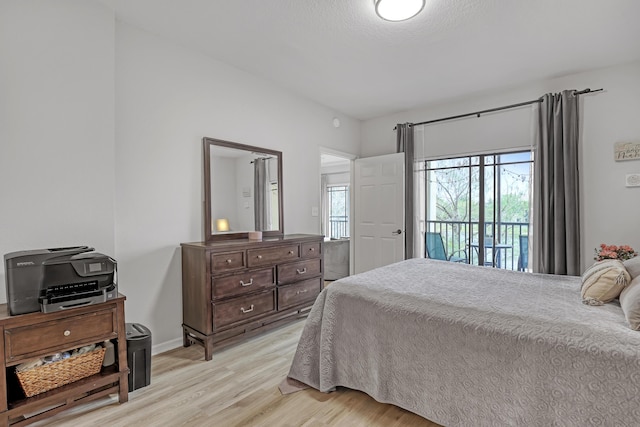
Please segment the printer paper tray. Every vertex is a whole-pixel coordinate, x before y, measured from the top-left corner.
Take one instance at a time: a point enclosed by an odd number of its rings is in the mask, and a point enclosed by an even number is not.
[[[107,290],[105,289],[96,291],[92,291],[80,294],[72,295],[64,295],[44,297],[40,298],[41,311],[47,313],[69,309],[92,304],[106,302],[107,300]]]

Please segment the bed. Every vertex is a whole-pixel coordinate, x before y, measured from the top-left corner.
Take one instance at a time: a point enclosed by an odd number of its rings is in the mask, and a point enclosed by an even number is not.
[[[595,425],[640,426],[640,332],[628,328],[620,306],[614,302],[597,307],[581,304],[580,278],[526,273],[424,259],[412,259],[335,281],[319,295],[307,319],[288,376],[323,392],[329,392],[340,386],[363,391],[382,403],[391,403],[445,426],[576,426]]]

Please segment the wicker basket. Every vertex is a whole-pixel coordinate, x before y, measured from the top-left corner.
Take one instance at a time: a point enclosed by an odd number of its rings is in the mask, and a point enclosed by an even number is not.
[[[30,397],[79,380],[86,377],[96,374],[101,370],[103,360],[106,349],[103,347],[98,347],[93,351],[48,364],[36,367],[20,372],[16,372],[17,376],[26,396]]]

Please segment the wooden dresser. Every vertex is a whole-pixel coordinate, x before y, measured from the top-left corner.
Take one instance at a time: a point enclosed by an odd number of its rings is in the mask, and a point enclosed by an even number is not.
[[[0,304],[0,327],[2,331],[2,338],[0,342],[0,352],[2,356],[2,366],[0,370],[0,426],[24,425],[47,418],[63,410],[117,392],[120,404],[128,400],[128,376],[124,306],[125,297],[121,295],[108,302],[46,314],[39,312],[10,316],[6,304]],[[115,365],[105,368],[99,373],[52,390],[27,398],[23,394],[15,372],[15,366],[31,360],[80,347],[105,341],[111,340],[117,349]]]
[[[183,338],[185,347],[195,341],[201,343],[205,349],[205,360],[211,360],[213,348],[223,346],[306,315],[323,287],[323,236],[298,234],[253,241],[246,239],[207,243],[182,243]]]

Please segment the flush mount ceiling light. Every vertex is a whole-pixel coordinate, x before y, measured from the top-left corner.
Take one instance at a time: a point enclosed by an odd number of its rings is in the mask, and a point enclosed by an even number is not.
[[[375,8],[376,12],[382,19],[390,21],[401,21],[409,19],[417,15],[425,6],[425,0],[374,0]]]

